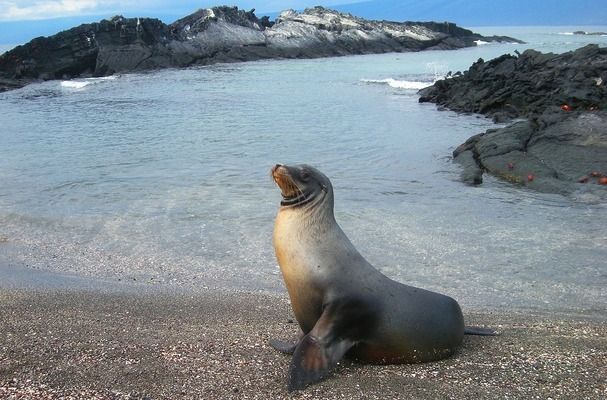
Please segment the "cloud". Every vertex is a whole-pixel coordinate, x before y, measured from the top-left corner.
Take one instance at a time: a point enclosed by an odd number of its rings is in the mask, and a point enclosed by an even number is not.
[[[82,15],[95,10],[98,8],[100,1],[96,0],[55,0],[51,1],[37,1],[31,2],[0,1],[0,20],[35,20],[78,15]]]

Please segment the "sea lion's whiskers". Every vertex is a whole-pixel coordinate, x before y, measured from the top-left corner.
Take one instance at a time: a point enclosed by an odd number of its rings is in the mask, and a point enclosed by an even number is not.
[[[292,180],[291,181],[291,182],[293,185],[298,198],[300,196],[305,197],[304,194],[303,190],[297,185],[297,183]]]
[[[288,186],[290,197],[292,197],[296,198],[301,196],[303,197],[304,195],[303,190],[298,186],[296,182],[288,176],[286,175],[282,175],[287,178],[285,184],[286,182],[286,186]]]

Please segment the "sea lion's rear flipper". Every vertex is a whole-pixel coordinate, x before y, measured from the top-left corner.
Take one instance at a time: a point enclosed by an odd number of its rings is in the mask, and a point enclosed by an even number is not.
[[[369,328],[375,325],[376,312],[369,303],[361,299],[351,298],[342,298],[324,306],[322,314],[311,331],[305,335],[296,347],[290,368],[288,387],[289,391],[302,389],[327,377],[332,369],[342,359],[345,353],[369,333]]]
[[[270,339],[269,343],[272,347],[280,352],[287,354],[293,354],[299,342],[291,343],[274,339]]]
[[[498,336],[499,334],[498,332],[490,328],[486,328],[473,326],[468,326],[464,328],[464,333],[467,335],[491,336]]]

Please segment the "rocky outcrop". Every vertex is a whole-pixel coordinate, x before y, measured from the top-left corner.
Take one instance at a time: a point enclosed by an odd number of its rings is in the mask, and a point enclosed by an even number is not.
[[[462,179],[471,184],[482,183],[481,175],[485,171],[511,183],[524,186],[543,192],[568,194],[592,185],[596,188],[603,186],[607,189],[607,125],[607,111],[603,111],[567,114],[555,119],[555,114],[562,111],[550,110],[534,120],[521,121],[500,129],[493,129],[472,137],[454,151],[454,159],[463,166]],[[603,199],[607,193],[602,193]]]
[[[574,51],[561,54],[545,53],[529,50],[519,55],[506,54],[487,62],[480,59],[462,74],[458,73],[419,91],[421,102],[433,102],[459,112],[478,113],[493,117],[497,121],[504,121],[537,113],[542,114],[547,107],[566,105],[570,111],[594,108],[607,108],[607,48],[601,48],[596,45],[589,45]]]
[[[258,18],[252,10],[247,12],[234,7],[215,7],[200,10],[168,26],[157,19],[116,17],[91,24],[85,24],[49,37],[37,38],[0,56],[0,91],[22,86],[32,81],[106,75],[122,72],[226,62],[232,62],[274,58],[310,58],[345,55],[411,51],[430,49],[454,49],[476,45],[475,41],[517,41],[507,37],[484,37],[450,23],[429,23],[370,21],[318,7],[308,9],[301,13],[290,10],[285,11],[273,22],[267,17]]]
[[[490,130],[472,137],[454,151],[454,159],[463,166],[462,179],[471,184],[481,184],[483,172],[488,172],[507,181],[545,192],[566,194],[581,190],[607,188],[607,110],[607,56],[607,49],[590,45],[571,52],[560,54],[545,54],[529,49],[519,56],[505,55],[488,62],[479,59],[468,71],[438,82],[433,86],[420,91],[420,102],[430,101],[460,112],[482,113],[500,121],[517,118],[525,119],[503,128]],[[604,199],[607,191],[599,191]]]
[[[607,32],[600,32],[602,31],[596,32],[577,31],[573,32],[574,35],[581,35],[600,36],[607,36]]]

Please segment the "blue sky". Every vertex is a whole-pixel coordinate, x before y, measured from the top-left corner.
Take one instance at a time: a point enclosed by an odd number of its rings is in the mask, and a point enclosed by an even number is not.
[[[234,5],[247,10],[255,8],[258,16],[269,15],[274,18],[278,11],[290,8],[299,10],[316,5],[321,5],[352,13],[361,17],[377,19],[429,21],[450,21],[464,27],[518,25],[607,25],[607,0],[577,0],[566,2],[557,0],[351,0],[171,0],[0,0],[0,53],[14,45],[25,43],[38,36],[49,36],[66,29],[85,23],[94,22],[117,15],[129,17],[152,17],[161,19],[164,23],[170,23],[199,9],[225,4]]]
[[[354,0],[313,1],[297,0],[284,1],[266,0],[223,1],[187,0],[175,0],[171,1],[163,0],[0,0],[0,21],[6,22],[11,21],[20,21],[43,20],[67,17],[127,14],[145,16],[152,15],[156,16],[169,15],[184,16],[200,8],[220,5],[224,3],[246,9],[254,8],[260,12],[271,12],[290,8],[299,9],[320,4],[328,6],[358,2]]]

